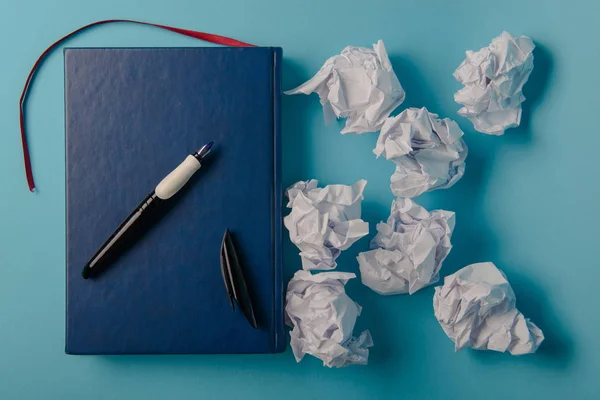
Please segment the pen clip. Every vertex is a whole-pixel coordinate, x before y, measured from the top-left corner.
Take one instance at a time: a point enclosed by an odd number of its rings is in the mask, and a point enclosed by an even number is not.
[[[229,230],[226,230],[222,242],[220,252],[221,270],[230,304],[233,312],[234,308],[234,299],[252,327],[257,328],[257,323],[252,304],[237,253]]]

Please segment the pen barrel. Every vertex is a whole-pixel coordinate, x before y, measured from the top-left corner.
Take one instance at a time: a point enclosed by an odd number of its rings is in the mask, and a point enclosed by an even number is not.
[[[85,279],[100,272],[119,256],[124,247],[127,247],[127,243],[131,243],[139,239],[144,229],[148,228],[160,218],[161,212],[156,212],[160,205],[167,204],[173,204],[173,201],[165,201],[178,193],[201,166],[200,160],[210,152],[212,141],[197,153],[189,156],[160,182],[156,187],[125,219],[94,255],[84,267],[82,274]]]
[[[138,205],[121,223],[113,233],[101,246],[85,266],[82,273],[83,277],[87,278],[100,272],[117,258],[123,249],[134,239],[138,237],[141,230],[150,225],[152,217],[157,214],[157,211],[165,202],[158,197],[154,191],[141,201]]]

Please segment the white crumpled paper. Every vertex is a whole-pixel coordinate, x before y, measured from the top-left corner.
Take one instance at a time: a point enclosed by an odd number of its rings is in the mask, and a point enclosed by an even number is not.
[[[506,31],[499,36],[494,38],[490,46],[483,48],[476,52],[466,51],[466,58],[454,73],[454,77],[465,86],[454,95],[455,101],[465,106],[459,110],[459,114],[469,118],[477,131],[493,135],[502,135],[505,129],[517,127],[520,123],[522,109],[521,104],[525,99],[522,90],[524,85],[527,81],[533,68],[533,50],[535,46],[532,40],[525,36],[515,37]]]
[[[331,272],[325,272],[312,275],[311,272],[299,270],[288,284],[286,299],[286,323],[293,328],[291,332],[291,346],[297,362],[301,361],[306,353],[322,360],[325,367],[343,367],[353,364],[367,364],[369,352],[368,348],[374,344],[367,329],[358,337],[353,337],[352,334],[356,320],[361,311],[361,307],[350,298],[345,292],[344,286],[348,280],[356,277],[353,273]]]
[[[347,118],[345,127],[340,133],[359,133],[379,131],[386,117],[398,106],[402,103],[405,97],[405,93],[393,70],[383,42],[379,40],[371,49],[361,47],[349,46],[344,49],[341,54],[329,58],[313,78],[296,88],[285,92],[289,95],[301,93],[305,94],[318,93],[323,106],[326,122],[330,122],[332,113],[338,118]]]
[[[443,262],[452,248],[451,237],[455,223],[455,213],[442,210],[428,211],[410,199],[398,198],[393,202],[391,214],[386,223],[379,223],[377,227],[378,233],[372,241],[371,246],[374,250],[362,253],[357,257],[360,268],[362,282],[377,293],[385,295],[407,293],[412,294],[418,290],[439,281],[439,272]]]
[[[504,274],[492,262],[484,262],[470,265],[445,278],[443,287],[436,287],[433,304],[435,315],[448,337],[454,341],[456,351],[469,347],[479,350],[509,351],[512,355],[520,355],[535,352],[544,338],[542,331],[533,323],[524,317],[516,308],[515,295]]]
[[[369,230],[368,223],[360,219],[361,213],[361,202],[363,198],[363,192],[367,182],[361,179],[351,186],[341,185],[329,185],[323,188],[317,188],[318,180],[311,180],[305,182],[301,181],[288,188],[287,193],[289,200],[287,207],[293,209],[284,219],[284,224],[289,231],[291,241],[301,250],[302,266],[304,270],[327,270],[334,269],[337,265],[335,261],[341,251],[348,248],[359,239],[368,234]]]
[[[455,121],[448,118],[439,119],[437,114],[431,113],[425,108],[410,108],[405,110],[397,116],[386,120],[381,130],[374,152],[377,156],[383,156],[396,163],[396,169],[391,178],[391,190],[396,196],[409,197],[414,197],[431,190],[448,188],[452,186],[463,176],[465,169],[465,160],[468,152],[466,144],[462,138],[463,132]]]

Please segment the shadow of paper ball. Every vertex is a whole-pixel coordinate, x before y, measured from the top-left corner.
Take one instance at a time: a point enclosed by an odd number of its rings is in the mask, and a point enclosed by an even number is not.
[[[462,350],[472,352],[473,357],[485,364],[510,363],[517,357],[520,362],[531,363],[540,368],[557,369],[567,369],[575,358],[576,349],[575,344],[571,339],[570,329],[564,325],[560,317],[554,308],[547,293],[536,280],[521,273],[518,265],[505,266],[497,265],[505,274],[515,293],[517,309],[527,318],[537,325],[544,333],[545,338],[536,353],[519,356],[513,356],[507,353],[501,353],[490,351]]]
[[[543,103],[543,100],[552,82],[554,74],[554,60],[548,48],[542,43],[536,43],[536,47],[533,52],[534,60],[534,68],[527,83],[524,85],[523,92],[526,98],[522,105],[522,113],[520,126],[506,131],[505,136],[505,140],[512,143],[521,144],[525,143],[529,144],[533,140],[534,134],[532,127],[532,119],[537,118],[536,111]]]

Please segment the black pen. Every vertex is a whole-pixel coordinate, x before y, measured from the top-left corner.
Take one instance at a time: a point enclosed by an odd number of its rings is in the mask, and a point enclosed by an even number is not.
[[[156,187],[125,219],[97,251],[85,266],[82,272],[83,279],[86,279],[98,272],[100,263],[111,255],[119,243],[124,237],[126,233],[132,230],[135,226],[139,226],[155,209],[176,194],[200,168],[202,160],[208,155],[214,143],[211,141],[196,152],[190,155],[176,168],[161,181]]]

